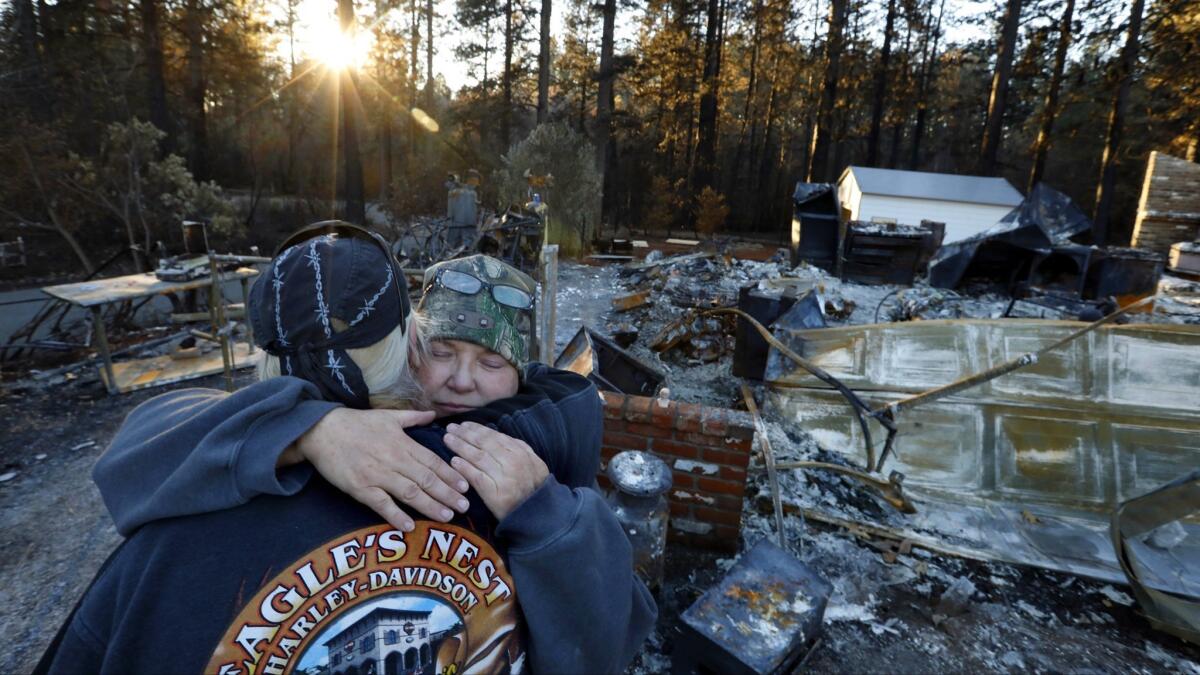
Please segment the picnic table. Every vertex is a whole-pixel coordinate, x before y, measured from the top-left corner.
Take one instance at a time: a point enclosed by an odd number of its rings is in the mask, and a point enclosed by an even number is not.
[[[143,298],[192,290],[214,288],[213,279],[209,276],[183,281],[163,281],[151,272],[44,287],[41,292],[91,312],[97,345],[102,362],[100,376],[110,394],[122,393],[196,378],[220,372],[226,367],[220,348],[192,358],[179,359],[163,356],[114,363],[102,314],[102,306]],[[235,270],[218,273],[217,284],[239,280],[244,298],[248,296],[249,279],[257,275],[258,270],[248,267],[239,267]],[[232,344],[232,367],[238,368],[250,365],[254,350],[252,334],[248,334],[247,343]]]

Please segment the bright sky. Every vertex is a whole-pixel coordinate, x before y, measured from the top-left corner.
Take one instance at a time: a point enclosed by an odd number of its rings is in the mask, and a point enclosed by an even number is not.
[[[362,40],[351,48],[338,39],[337,0],[302,0],[297,7],[298,23],[296,34],[296,48],[299,56],[315,56],[327,61],[344,61],[353,57],[356,51],[364,53],[370,49],[369,36],[365,30]],[[983,25],[955,25],[950,19],[992,14],[998,11],[999,0],[947,0],[945,9],[947,20],[945,26],[948,41],[960,43],[983,37],[993,28],[990,22]],[[454,59],[454,48],[461,39],[452,31],[446,35],[439,35],[435,44],[434,66],[435,74],[441,74],[453,92],[471,82],[466,64]],[[455,0],[435,0],[437,16],[434,27],[435,33],[442,34],[454,26]],[[564,17],[567,10],[566,3],[561,0],[556,4],[552,17],[552,34],[559,35],[564,29]],[[617,41],[632,39],[637,29],[637,22],[618,17]],[[374,2],[360,0],[356,5],[360,27],[373,19]],[[285,37],[280,41],[279,50],[281,58],[287,59],[288,44]],[[274,17],[282,19],[282,1],[274,8]],[[402,8],[395,20],[406,22]],[[811,9],[804,8],[806,15],[811,16]]]

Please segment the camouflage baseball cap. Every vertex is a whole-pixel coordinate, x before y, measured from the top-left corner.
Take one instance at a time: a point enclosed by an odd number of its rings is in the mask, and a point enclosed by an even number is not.
[[[536,292],[536,282],[526,274],[499,260],[483,254],[434,264],[426,269],[422,284],[423,294],[418,307],[430,323],[429,338],[459,340],[474,343],[496,352],[520,371],[529,359],[529,350],[534,338],[534,299]]]

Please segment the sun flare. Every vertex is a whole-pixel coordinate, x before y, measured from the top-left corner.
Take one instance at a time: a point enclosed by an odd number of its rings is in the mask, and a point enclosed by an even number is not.
[[[309,45],[311,54],[328,68],[335,70],[343,70],[349,68],[359,69],[365,65],[371,49],[371,33],[367,31],[359,31],[353,34],[342,32],[334,22],[314,36]]]

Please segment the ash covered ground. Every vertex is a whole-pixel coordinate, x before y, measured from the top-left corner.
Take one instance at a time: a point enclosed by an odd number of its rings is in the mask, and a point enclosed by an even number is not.
[[[848,531],[786,515],[788,546],[835,586],[827,612],[824,637],[805,665],[818,672],[1077,671],[1200,673],[1200,650],[1150,628],[1122,587],[1027,568],[938,556],[916,549],[888,564],[878,547]],[[114,397],[105,395],[89,370],[47,387],[6,387],[0,391],[0,411],[9,422],[0,441],[0,479],[0,510],[0,545],[6,554],[0,562],[0,629],[9,647],[0,658],[0,672],[28,673],[99,566],[120,541],[90,479],[90,469],[127,413],[136,405],[169,387]],[[729,355],[706,364],[677,350],[661,356],[644,345],[668,323],[685,312],[686,300],[733,303],[739,286],[794,274],[783,263],[710,260],[661,279],[664,289],[653,306],[621,315],[611,312],[611,299],[636,287],[638,276],[622,276],[620,268],[565,264],[561,267],[556,341],[560,350],[585,322],[605,334],[608,324],[634,323],[640,336],[630,351],[665,371],[674,399],[730,407],[736,405],[740,380],[731,375]],[[1004,297],[845,284],[812,269],[795,272],[812,278],[835,307],[849,299],[855,305],[844,318],[827,317],[831,326],[858,323],[903,318],[905,314],[934,318],[999,316],[1008,302]],[[659,592],[660,623],[630,672],[669,672],[679,615],[733,564],[733,560],[706,551],[669,550],[666,586]],[[845,477],[791,471],[782,480],[784,501],[797,506],[819,500],[870,513],[890,508]],[[744,511],[743,549],[764,537],[775,535],[764,505],[765,475],[753,470]],[[833,459],[801,430],[773,422],[766,411],[772,446],[781,459]],[[174,386],[221,387],[220,375]],[[254,374],[242,370],[237,384],[250,383]],[[1164,315],[1154,320],[1176,321],[1179,317]]]
[[[1200,673],[1200,649],[1150,627],[1125,587],[1032,568],[939,555],[916,547],[888,563],[879,540],[790,514],[784,516],[789,549],[821,573],[835,587],[826,614],[824,637],[804,666],[816,672],[963,672],[980,671]],[[811,267],[792,269],[778,259],[761,262],[714,257],[663,266],[660,272],[632,274],[616,266],[565,265],[561,270],[556,341],[560,350],[584,323],[604,334],[633,325],[639,337],[627,350],[646,363],[664,371],[673,400],[740,408],[740,379],[731,374],[732,337],[720,358],[706,362],[679,348],[659,354],[646,345],[692,306],[736,305],[738,289],[750,283],[763,288],[787,283],[785,277],[811,282],[823,298],[828,326],[933,318],[999,318],[1009,309],[1010,297],[985,290],[955,292],[927,287],[869,286],[841,281]],[[703,551],[669,549],[666,580],[658,595],[661,616],[656,631],[631,670],[636,673],[668,672],[681,614],[734,563],[734,559]],[[781,492],[786,507],[823,506],[835,511],[874,515],[893,510],[854,480],[825,472],[782,471]],[[775,534],[765,473],[753,461],[744,509],[741,551]],[[839,455],[825,451],[802,429],[780,423],[768,408],[763,413],[777,461],[815,460],[845,464]],[[1137,315],[1138,322],[1199,323],[1197,287],[1168,277],[1163,286],[1170,292],[1154,314]],[[612,311],[611,298],[650,287],[653,305],[625,312]],[[1017,303],[1011,315],[1052,318],[1061,316]]]

